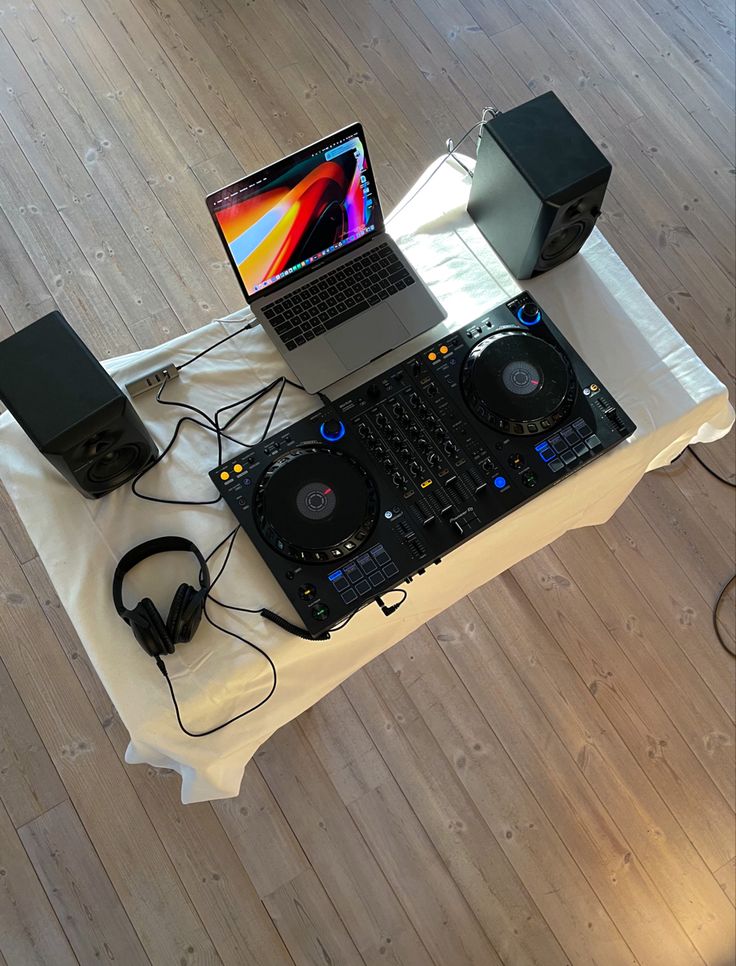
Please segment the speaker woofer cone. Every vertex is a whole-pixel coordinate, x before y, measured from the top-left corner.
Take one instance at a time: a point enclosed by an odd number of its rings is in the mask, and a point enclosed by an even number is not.
[[[540,254],[540,262],[546,262],[555,261],[569,257],[571,250],[586,232],[587,224],[581,220],[565,227],[560,231],[550,236]]]
[[[115,449],[109,450],[99,457],[88,467],[86,476],[90,483],[97,485],[101,484],[108,488],[119,485],[126,480],[119,477],[129,478],[141,463],[144,455],[141,445],[129,443]]]

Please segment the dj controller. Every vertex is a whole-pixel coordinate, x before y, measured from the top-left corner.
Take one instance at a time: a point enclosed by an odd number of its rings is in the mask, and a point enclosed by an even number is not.
[[[441,561],[452,550],[631,435],[636,427],[528,293],[523,293],[456,332],[213,470],[210,476],[293,605],[310,634],[321,634],[362,607]]]

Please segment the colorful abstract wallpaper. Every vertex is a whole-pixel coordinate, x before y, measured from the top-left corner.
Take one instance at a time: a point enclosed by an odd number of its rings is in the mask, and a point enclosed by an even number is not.
[[[284,172],[244,193],[244,198],[215,212],[217,219],[248,292],[252,293],[372,230],[374,218],[374,200],[366,174],[365,150],[359,138],[354,137],[341,144],[295,163]]]

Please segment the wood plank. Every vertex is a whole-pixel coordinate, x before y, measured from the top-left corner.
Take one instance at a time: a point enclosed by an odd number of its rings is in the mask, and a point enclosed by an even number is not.
[[[31,541],[4,484],[0,480],[0,527],[18,560],[23,563],[36,556],[35,547]]]
[[[597,530],[626,572],[637,585],[651,607],[689,658],[694,672],[701,675],[730,717],[736,717],[734,694],[736,671],[732,660],[720,648],[713,632],[711,621],[711,606],[697,591],[688,576],[670,552],[662,533],[653,526],[633,501],[629,499],[616,513],[613,518]]]
[[[614,7],[604,0],[605,11],[598,3],[589,3],[578,0],[555,0],[556,8],[580,34],[586,37],[593,52],[602,63],[614,69],[634,98],[642,107],[644,114],[667,115],[661,110],[663,98],[682,105],[686,112],[707,112],[721,127],[720,144],[733,144],[733,136],[723,122],[733,118],[729,106],[666,37],[650,17],[640,15],[641,9],[634,0],[623,0]]]
[[[706,78],[711,87],[727,94],[731,103],[736,92],[733,75],[733,37],[729,45],[724,31],[707,31],[696,15],[697,4],[682,5],[665,0],[638,0],[639,4],[643,7],[666,35],[680,50],[691,64]]]
[[[177,151],[187,164],[194,164],[221,151],[226,146],[221,135],[197,100],[192,97],[185,81],[166,55],[157,38],[130,0],[98,0],[86,8],[108,43],[115,61],[115,76],[119,76],[121,67],[142,92],[148,107],[176,146]],[[105,71],[110,70],[109,65],[105,62]]]
[[[22,842],[75,954],[81,963],[111,959],[131,966],[150,963],[107,875],[73,807],[66,801],[51,809],[22,828],[19,833]]]
[[[433,959],[437,963],[476,964],[502,964],[500,959],[409,806],[393,778],[351,802],[349,811]]]
[[[283,885],[264,898],[264,903],[287,948],[291,951],[295,966],[322,966],[333,963],[348,966],[356,966],[364,962],[354,945],[341,920],[333,910],[329,918],[325,919],[326,904],[321,900],[324,890],[312,868],[307,868],[298,876]]]
[[[206,322],[224,310],[224,306],[184,239],[174,226],[138,167],[129,147],[120,138],[36,6],[23,8],[4,18],[3,30],[63,131],[71,147],[149,272],[166,303],[172,307],[182,326],[190,329]]]
[[[385,662],[377,661],[351,677],[343,687],[361,721],[451,873],[503,961],[518,964],[555,964],[568,962],[557,938],[488,824],[403,688],[401,681]],[[330,694],[309,714],[312,740],[340,715],[340,721],[345,717]],[[378,784],[378,770],[360,751],[361,745],[357,745],[349,768],[360,772],[363,788]]]
[[[436,26],[460,61],[477,81],[483,92],[486,100],[483,106],[488,106],[488,100],[499,109],[506,109],[529,99],[530,91],[513,65],[480,26],[460,0],[414,0],[408,9],[412,20],[418,16],[414,8],[420,9],[427,20]]]
[[[250,103],[248,91],[225,66],[220,56],[219,45],[213,48],[207,41],[201,24],[187,12],[179,0],[134,0],[136,9],[206,114],[213,126],[222,136],[225,148],[240,162],[247,171],[252,171],[277,159],[281,152],[269,126],[263,122]],[[202,13],[193,7],[192,12],[199,17]],[[267,52],[267,45],[262,45],[261,50]],[[191,166],[203,162],[189,162]]]
[[[519,563],[512,569],[514,576],[598,703],[641,767],[711,870],[720,867],[731,855],[734,841],[729,827],[732,811],[666,712],[653,690],[657,677],[639,675],[623,646],[619,645],[552,548],[544,548],[530,560]]]
[[[220,958],[225,966],[287,966],[291,960],[244,867],[209,803],[181,805],[181,776],[177,773],[142,765],[128,769],[130,778],[148,816],[156,828],[170,859]],[[115,723],[108,729],[119,756],[124,756],[128,736],[120,723]]]
[[[680,559],[689,559],[688,575],[705,602],[714,599],[719,589],[733,572],[733,555],[722,548],[720,544],[700,522],[700,516],[696,508],[691,506],[677,487],[662,485],[662,479],[646,475],[634,491],[631,498],[655,528],[665,535],[671,553],[677,558],[681,554],[685,555]]]
[[[338,791],[342,785],[349,798],[348,809],[360,831],[433,958],[437,962],[500,963],[497,953],[484,932],[427,833],[391,774],[345,696],[336,702],[342,730],[334,732],[326,727],[313,728],[319,707],[302,716],[301,723],[305,736],[315,750]],[[319,750],[326,753],[326,762]]]
[[[32,721],[9,676],[4,664],[0,659],[0,798],[13,825],[17,828],[42,814],[46,810],[66,800],[67,794]]]
[[[716,879],[721,887],[734,905],[736,905],[736,857],[734,857],[720,869],[715,872]]]
[[[12,824],[2,804],[0,804],[0,953],[7,962],[7,966],[77,966],[77,961]]]
[[[321,966],[326,962],[363,962],[324,888],[316,875],[255,763],[251,762],[247,767],[238,797],[212,803],[214,810],[296,964],[317,962]]]
[[[180,799],[181,777],[173,772],[142,766],[129,769],[127,773],[148,817],[153,823],[177,873],[208,933],[222,962],[236,966],[258,966],[265,962],[279,966],[290,961],[236,852],[209,804],[182,806]],[[100,722],[122,762],[128,742],[128,735],[89,661],[40,561],[35,560],[26,573],[43,608],[95,709]]]
[[[701,961],[629,843],[587,782],[579,761],[571,757],[498,644],[469,600],[464,599],[429,623],[430,630],[486,720],[519,770],[598,896],[641,963],[697,962]],[[422,659],[431,643],[423,637],[409,653],[415,660]]]
[[[163,308],[164,300],[152,277],[79,158],[72,149],[60,125],[41,97],[3,32],[0,37],[0,111],[13,136],[29,160],[36,174],[87,260],[92,265],[114,304],[128,324]],[[3,91],[12,91],[12,95],[1,96]]]
[[[324,885],[359,952],[368,960],[390,937],[393,954],[405,966],[415,966],[432,962],[431,958],[334,788],[296,723],[292,722],[275,734],[256,756],[258,766],[315,871]]]
[[[281,810],[255,763],[251,762],[246,768],[239,795],[234,798],[220,800],[214,803],[213,807],[261,898],[273,893],[309,869],[309,863]]]
[[[0,236],[3,240],[3,256],[0,260],[0,306],[10,328],[6,327],[3,337],[52,311],[56,308],[56,303],[36,268],[29,254],[15,232],[4,212],[0,210]]]
[[[23,573],[36,598],[36,599],[58,642],[62,647],[71,666],[97,716],[105,732],[120,718],[107,692],[101,682],[52,584],[47,571],[39,557],[35,557],[22,566]]]
[[[63,11],[51,0],[39,0],[37,6],[82,79],[95,97],[118,138],[134,156],[141,174],[176,230],[183,238],[228,310],[232,311],[242,306],[242,295],[205,206],[202,191],[180,147],[180,140],[189,140],[205,127],[198,125],[191,131],[181,132],[181,119],[170,118],[171,132],[151,107],[149,84],[154,85],[153,97],[159,97],[161,89],[155,77],[131,76],[117,52],[81,0],[68,0]],[[176,88],[184,101],[192,102],[191,95]],[[208,156],[219,153],[212,144]],[[140,68],[140,60],[136,55],[133,66]],[[224,143],[220,142],[220,152],[226,149]],[[148,209],[147,195],[143,194]]]
[[[469,127],[476,118],[467,105],[461,112],[455,112],[447,106],[443,98],[431,84],[379,14],[370,4],[346,4],[339,0],[325,0],[325,5],[355,47],[359,49],[374,75],[381,78],[383,84],[416,132],[415,139],[426,142],[428,149],[432,148],[430,133],[435,129],[453,131]]]
[[[513,0],[512,5],[518,20],[534,38],[553,66],[553,74],[563,78],[580,99],[595,111],[596,115],[610,134],[616,133],[629,123],[642,116],[642,109],[618,79],[592,52],[585,38],[580,36],[573,27],[555,8],[554,4],[539,4],[529,0]],[[535,66],[538,71],[548,68],[540,63]]]
[[[716,961],[731,940],[732,916],[723,903],[727,901],[707,866],[673,817],[668,805],[662,800],[592,694],[542,620],[532,603],[511,574],[504,574],[469,597],[567,749],[576,761],[607,811],[629,843],[704,961]]]
[[[90,344],[98,357],[111,357],[138,349],[117,309],[78,246],[68,227],[63,220],[17,144],[4,120],[0,117],[0,157],[2,161],[2,177],[0,181],[0,204],[8,220],[31,257],[36,269],[69,322]]]
[[[436,658],[439,649],[423,627],[370,666],[371,676],[375,665],[385,661],[400,679],[402,687],[413,707],[409,714],[401,710],[408,723],[401,728],[407,733],[428,728],[538,907],[551,927],[567,956],[576,963],[593,963],[597,961],[631,963],[632,953],[560,838],[491,730],[446,662],[438,674],[431,665],[426,670],[417,663],[413,650],[430,640],[428,653]]]
[[[173,955],[191,965],[218,961],[212,944],[188,899],[166,853],[129,780],[34,597],[33,593],[4,539],[0,541],[0,591],[13,605],[0,610],[0,629],[3,641],[3,658],[14,683],[64,783],[83,824],[152,962],[168,962]]]
[[[636,586],[622,570],[601,536],[587,528],[569,532],[554,544],[554,553],[601,620],[630,663],[634,673],[649,684],[651,693],[708,775],[729,808],[727,812],[720,803],[719,811],[728,827],[728,815],[736,806],[736,775],[733,768],[734,726],[728,715],[699,676],[693,674],[690,664],[662,623],[651,611]],[[695,791],[704,809],[713,791],[706,782],[699,782]],[[600,594],[601,582],[606,587],[607,593]],[[623,674],[632,670],[620,665]],[[606,660],[612,653],[606,648]]]
[[[732,551],[732,537],[735,525],[736,509],[731,491],[720,481],[716,479],[703,468],[688,447],[676,462],[658,472],[659,477],[678,488],[687,502],[697,510],[699,519],[728,555]],[[714,461],[710,445],[706,444],[701,447],[702,457],[707,465],[713,465]]]

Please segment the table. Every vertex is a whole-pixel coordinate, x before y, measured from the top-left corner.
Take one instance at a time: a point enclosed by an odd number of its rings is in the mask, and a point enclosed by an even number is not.
[[[254,616],[218,611],[217,620],[265,647],[278,667],[278,688],[270,700],[251,715],[209,738],[189,739],[178,728],[163,678],[113,610],[109,586],[117,559],[134,544],[166,533],[187,536],[207,554],[235,524],[225,505],[178,507],[140,501],[127,486],[99,501],[83,500],[43,459],[7,412],[0,419],[0,474],[88,654],[131,736],[125,760],[173,769],[182,775],[182,801],[186,803],[237,795],[246,762],[278,728],[304,711],[362,666],[456,600],[571,529],[606,522],[646,471],[668,464],[690,441],[711,441],[725,434],[734,420],[725,389],[676,332],[596,229],[578,256],[548,274],[524,283],[639,426],[632,438],[467,543],[411,584],[408,601],[390,618],[369,606],[327,643],[305,642]],[[449,312],[446,322],[330,389],[334,398],[517,293],[521,287],[495,256],[464,211],[470,179],[455,162],[437,162],[421,178],[430,182],[398,209],[388,228]],[[262,657],[203,622],[193,641],[166,660],[187,727],[202,731],[257,702],[270,686],[270,672]],[[167,394],[211,412],[288,372],[265,334],[257,329],[236,337],[186,369]],[[207,473],[216,463],[215,439],[190,425],[165,461],[141,482],[144,492],[184,499],[205,499],[214,495]],[[217,591],[221,599],[243,606],[268,607],[292,619],[296,618],[259,556],[241,532]],[[216,322],[158,347],[104,363],[120,384],[173,361],[181,363],[233,328]],[[196,566],[182,555],[166,555],[138,567],[125,586],[128,604],[147,594],[164,613],[181,580],[196,583]],[[136,399],[136,407],[161,448],[169,440],[180,411],[160,406],[152,394]],[[305,394],[289,389],[278,408],[274,430],[318,408]],[[267,407],[263,404],[238,429],[239,439],[256,440]]]

